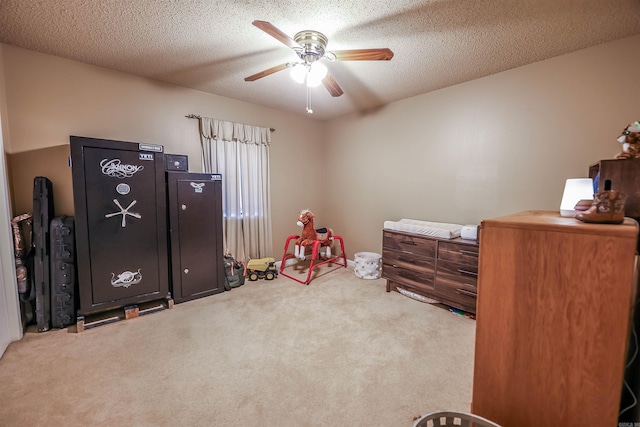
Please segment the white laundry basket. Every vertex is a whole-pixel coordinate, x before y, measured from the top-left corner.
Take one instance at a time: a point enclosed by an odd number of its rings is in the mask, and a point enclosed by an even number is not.
[[[378,279],[381,277],[382,267],[381,255],[373,252],[359,252],[354,255],[354,260],[355,266],[354,271],[356,276],[362,279]]]

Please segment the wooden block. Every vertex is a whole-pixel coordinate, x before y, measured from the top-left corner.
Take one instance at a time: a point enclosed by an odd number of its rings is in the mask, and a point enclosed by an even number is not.
[[[77,317],[76,328],[76,333],[80,333],[84,331],[84,316],[79,316]]]
[[[125,314],[125,319],[127,320],[139,317],[139,307],[136,305],[132,305],[124,308]]]

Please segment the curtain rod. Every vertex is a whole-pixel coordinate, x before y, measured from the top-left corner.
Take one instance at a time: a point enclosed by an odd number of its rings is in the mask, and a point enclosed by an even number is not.
[[[201,116],[193,114],[190,114],[185,116],[185,117],[191,119],[200,119],[201,117]],[[271,133],[272,132],[275,132],[275,130],[274,128],[270,128]]]

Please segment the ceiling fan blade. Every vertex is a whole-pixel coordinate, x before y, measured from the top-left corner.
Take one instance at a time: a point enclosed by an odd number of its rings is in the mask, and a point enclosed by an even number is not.
[[[266,21],[254,20],[252,24],[284,44],[291,48],[300,48],[301,46],[296,42],[288,35],[280,30],[276,27],[270,23]]]
[[[344,61],[353,60],[390,60],[393,58],[394,54],[390,49],[386,48],[376,48],[372,49],[361,49],[330,51],[334,55],[336,60]]]
[[[325,87],[333,97],[338,97],[342,95],[343,93],[342,89],[340,87],[330,74],[326,74],[328,75],[322,80],[322,82]]]
[[[274,73],[285,69],[289,67],[289,63],[284,63],[262,71],[260,72],[247,77],[243,80],[248,81],[254,81]]]

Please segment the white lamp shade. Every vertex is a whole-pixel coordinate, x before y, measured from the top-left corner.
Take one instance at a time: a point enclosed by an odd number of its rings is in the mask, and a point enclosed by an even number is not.
[[[578,201],[583,200],[592,200],[594,192],[593,181],[591,178],[576,178],[572,179],[567,179],[565,185],[559,213],[564,217],[574,217],[576,213],[574,208]]]
[[[300,84],[303,84],[307,75],[307,69],[305,65],[301,63],[300,63],[298,64],[297,64],[291,68],[290,75],[294,81]]]
[[[320,85],[322,81],[326,76],[328,71],[327,72],[327,67],[323,64],[319,62],[315,62],[311,65],[307,79],[307,85],[310,87],[316,87]]]
[[[295,65],[291,68],[290,75],[294,81],[300,84],[306,83],[308,87],[315,87],[319,86],[328,73],[327,67],[323,64],[318,62],[315,62],[309,66],[301,63]]]

